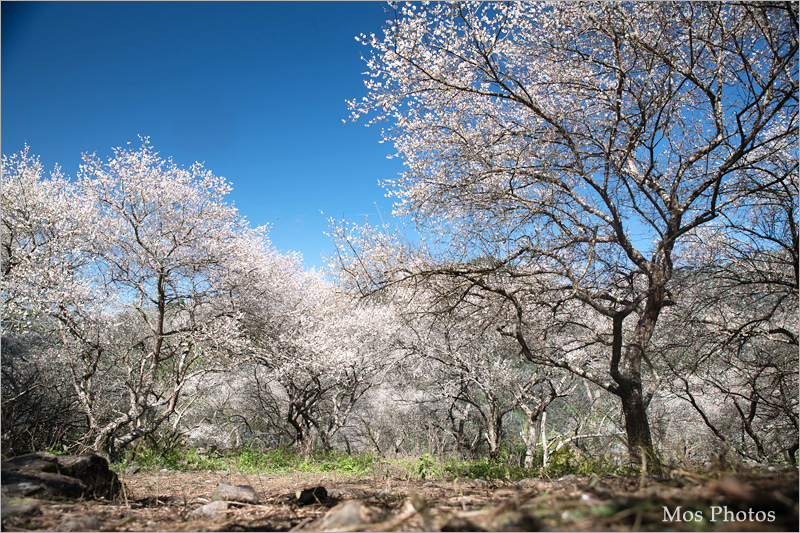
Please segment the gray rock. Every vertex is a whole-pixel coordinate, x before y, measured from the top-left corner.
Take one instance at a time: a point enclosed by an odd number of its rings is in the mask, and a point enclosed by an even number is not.
[[[87,486],[89,492],[88,496],[112,498],[117,494],[121,487],[118,477],[110,469],[107,460],[95,454],[84,454],[82,455],[68,455],[56,456],[60,474],[75,478]]]
[[[42,456],[35,454],[20,456],[4,461],[6,468],[10,467],[14,470],[21,473],[36,473],[40,472],[53,473],[59,473],[58,464],[55,455],[47,453],[42,453]]]
[[[212,502],[204,505],[194,510],[192,514],[198,517],[202,517],[212,519],[216,519],[224,517],[224,511],[228,511],[228,503],[225,501],[212,501]]]
[[[386,531],[386,529],[376,529],[375,524],[378,524],[387,518],[387,513],[379,508],[369,506],[363,502],[357,501],[347,501],[337,505],[331,509],[322,517],[309,524],[302,529],[305,531],[334,531],[338,530],[351,531],[363,531],[367,530],[366,525],[371,525],[371,529],[377,531]]]
[[[54,499],[62,498],[99,497],[112,498],[117,494],[121,487],[118,477],[109,469],[107,461],[103,458],[92,454],[57,456],[49,453],[39,452],[2,461],[2,495],[13,497],[35,495]]]
[[[56,464],[56,455],[48,452],[37,452],[28,455],[18,456],[2,461],[4,466],[12,468],[16,470],[23,470],[30,467],[30,465],[36,462],[43,461],[49,463]]]
[[[81,532],[98,530],[100,527],[100,523],[95,517],[89,516],[83,516],[65,520],[59,524],[58,531],[67,532]]]
[[[79,498],[88,492],[88,488],[78,480],[70,477],[52,473],[24,474],[6,470],[2,470],[2,494],[9,497],[16,497],[37,496],[45,498],[63,498],[70,499]]]
[[[349,501],[340,504],[333,508],[320,519],[313,524],[313,530],[322,531],[328,531],[343,528],[352,528],[363,525],[368,523],[365,516],[362,516],[362,510],[363,504],[355,501]]]
[[[254,504],[258,504],[258,498],[253,488],[248,485],[231,485],[227,483],[220,482],[216,488],[211,492],[211,499],[215,501],[231,501]]]
[[[13,499],[2,498],[2,503],[0,503],[0,507],[2,508],[2,519],[9,518],[15,516],[20,516],[37,515],[41,513],[39,503],[35,500],[27,498]]]

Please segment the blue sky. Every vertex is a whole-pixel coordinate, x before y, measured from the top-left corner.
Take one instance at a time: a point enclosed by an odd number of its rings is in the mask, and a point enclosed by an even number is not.
[[[380,142],[380,129],[349,121],[345,100],[364,96],[362,55],[370,52],[354,39],[359,33],[379,33],[388,16],[381,2],[2,2],[2,151],[5,155],[21,150],[26,142],[49,171],[58,162],[66,174],[74,177],[84,151],[108,157],[112,147],[138,142],[138,135],[149,136],[154,149],[187,168],[196,160],[233,183],[232,200],[253,225],[272,224],[270,238],[277,249],[301,251],[307,266],[322,266],[321,254],[331,253],[324,215],[361,221],[391,212],[391,204],[377,180],[395,177],[403,169],[399,159],[387,160],[392,147]]]

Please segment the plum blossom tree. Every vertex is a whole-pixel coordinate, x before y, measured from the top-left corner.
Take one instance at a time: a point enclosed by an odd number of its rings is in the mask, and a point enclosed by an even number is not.
[[[56,167],[49,177],[45,175],[38,157],[31,155],[27,145],[22,152],[2,157],[2,283],[4,318],[11,328],[23,326],[34,317],[58,315],[60,311],[80,313],[80,310],[96,304],[100,296],[97,288],[89,282],[89,273],[93,267],[92,257],[85,252],[96,239],[97,214],[79,189]]]
[[[80,339],[71,346],[80,351],[92,352],[100,343],[99,332],[101,328],[94,316],[102,304],[102,294],[91,281],[92,257],[86,252],[94,240],[97,216],[80,191],[58,168],[46,175],[39,160],[27,146],[21,152],[2,157],[2,223],[0,238],[2,259],[3,335],[3,432],[4,448],[28,451],[23,446],[59,445],[50,438],[44,443],[38,438],[40,426],[48,435],[57,435],[77,426],[83,432],[85,424],[61,423],[75,417],[77,400],[72,383],[63,371],[68,365],[71,339]]]
[[[374,112],[371,123],[389,124],[384,134],[407,164],[402,177],[385,184],[396,200],[395,213],[410,220],[423,237],[411,247],[374,228],[340,228],[340,249],[334,261],[362,293],[434,275],[460,281],[463,292],[481,296],[497,310],[497,329],[517,343],[522,354],[531,361],[561,367],[604,388],[620,400],[631,458],[658,465],[646,410],[659,379],[648,353],[662,310],[674,302],[671,287],[676,264],[690,245],[689,235],[723,217],[744,223],[726,227],[726,234],[746,234],[751,224],[738,215],[746,203],[762,204],[758,192],[765,187],[786,191],[787,165],[797,151],[797,8],[796,4],[654,3],[477,3],[398,4],[382,36],[361,36],[370,49],[366,97],[349,103],[353,120]],[[576,350],[537,351],[551,329],[539,327],[541,317],[579,333],[575,341],[602,372],[589,371],[568,356]],[[494,257],[491,263],[469,264],[473,257]]]
[[[534,365],[520,357],[516,343],[496,330],[495,315],[484,298],[461,291],[461,283],[452,284],[446,279],[429,279],[431,283],[419,284],[413,292],[404,294],[401,290],[391,292],[393,302],[402,303],[404,324],[413,335],[409,348],[418,361],[418,368],[412,370],[419,381],[436,382],[429,387],[434,396],[449,404],[448,417],[454,440],[461,449],[471,454],[485,444],[490,459],[498,456],[504,432],[503,418],[518,408],[531,409],[529,422],[535,425],[549,403],[564,392],[560,386],[558,394],[551,379],[557,377],[552,369]],[[554,395],[540,395],[540,389],[547,389]],[[468,434],[475,428],[474,435]]]
[[[384,375],[395,362],[400,350],[397,340],[398,325],[391,305],[372,302],[359,302],[339,292],[317,271],[297,272],[282,283],[282,298],[277,308],[270,309],[263,304],[243,309],[252,346],[250,356],[257,366],[260,388],[256,396],[268,406],[273,419],[282,419],[292,435],[293,444],[306,453],[310,452],[317,439],[326,450],[331,447],[333,438],[347,424],[355,406],[369,390],[381,383]]]
[[[178,412],[185,386],[210,371],[228,368],[245,352],[246,342],[235,297],[238,291],[261,295],[276,286],[264,281],[287,262],[269,248],[263,228],[252,229],[224,198],[231,186],[197,163],[187,170],[157,156],[145,138],[140,148],[118,148],[107,161],[86,155],[75,183],[56,175],[43,180],[38,162],[25,153],[3,160],[3,294],[16,328],[51,326],[58,331],[77,397],[88,424],[87,446],[113,457],[121,447],[155,431]]]
[[[654,347],[665,352],[664,359],[674,393],[690,404],[715,437],[732,448],[741,456],[757,461],[780,460],[783,454],[796,465],[798,403],[797,399],[798,331],[797,316],[798,300],[797,159],[786,164],[787,180],[759,187],[755,201],[745,202],[737,219],[728,218],[715,227],[709,227],[696,234],[697,250],[680,273],[681,281],[676,289],[684,293],[683,302],[667,313],[667,332],[659,336]]]

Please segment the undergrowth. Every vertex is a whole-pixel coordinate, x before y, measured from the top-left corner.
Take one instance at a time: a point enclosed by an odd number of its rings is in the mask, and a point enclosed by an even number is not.
[[[193,448],[174,449],[169,450],[146,447],[126,451],[118,466],[121,470],[133,465],[149,468],[166,468],[172,470],[229,470],[256,473],[300,472],[321,473],[335,473],[341,475],[369,475],[374,457],[369,454],[360,454],[352,455],[337,451],[317,452],[308,457],[291,449],[282,448],[267,450],[244,447],[220,451],[211,451]]]
[[[530,468],[521,467],[518,458],[502,455],[496,459],[483,458],[468,460],[424,454],[416,457],[382,458],[366,453],[349,454],[342,451],[317,451],[308,456],[289,448],[280,448],[268,450],[246,447],[220,451],[191,448],[180,448],[162,449],[147,447],[140,447],[126,451],[117,467],[121,470],[133,465],[149,468],[165,468],[173,470],[221,470],[254,473],[288,473],[295,472],[318,473],[363,477],[375,475],[383,467],[390,465],[394,476],[421,480],[462,478],[479,479],[500,479],[512,481],[535,477],[556,478],[571,474],[586,475],[610,473],[625,476],[638,476],[638,469],[629,464],[585,456],[568,447],[563,448],[549,457],[547,467],[542,466],[541,456],[536,467]]]

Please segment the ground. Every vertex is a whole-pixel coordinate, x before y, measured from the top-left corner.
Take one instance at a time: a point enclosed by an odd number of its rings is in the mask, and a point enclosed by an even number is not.
[[[218,471],[175,471],[146,469],[123,472],[124,494],[114,501],[39,502],[40,514],[8,518],[3,520],[4,531],[57,530],[146,531],[267,531],[312,530],[321,525],[316,521],[344,500],[357,499],[369,523],[337,525],[337,531],[418,531],[497,530],[584,531],[798,531],[798,476],[797,469],[703,474],[675,471],[666,479],[571,475],[558,479],[529,479],[513,482],[466,479],[438,480],[403,479],[382,473],[364,477],[347,477],[300,473],[268,475]],[[220,482],[254,487],[260,504],[233,504],[216,519],[200,518],[194,511],[210,501],[211,491]],[[322,485],[335,496],[318,503],[302,506],[297,503],[296,491]]]

